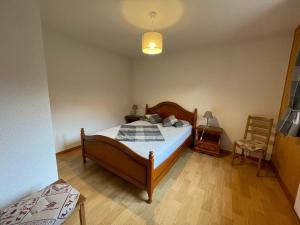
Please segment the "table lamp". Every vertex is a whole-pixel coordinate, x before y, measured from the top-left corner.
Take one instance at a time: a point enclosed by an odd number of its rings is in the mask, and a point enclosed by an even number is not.
[[[206,127],[210,126],[209,125],[209,119],[212,119],[213,117],[212,112],[210,111],[206,111],[204,115],[202,116],[207,119],[207,122]]]
[[[132,106],[131,115],[136,115],[137,114],[138,106],[135,104]]]
[[[205,133],[205,130],[208,126],[209,128],[209,119],[212,119],[213,117],[212,112],[210,111],[206,111],[204,115],[202,116],[207,119],[207,121],[206,125],[203,130],[200,138],[200,141],[202,141],[204,133]]]

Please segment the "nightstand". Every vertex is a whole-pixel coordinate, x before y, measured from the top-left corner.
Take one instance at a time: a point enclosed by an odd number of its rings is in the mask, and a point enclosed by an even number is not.
[[[195,134],[194,147],[194,151],[208,154],[216,156],[220,156],[221,154],[220,143],[221,135],[223,131],[222,128],[218,127],[212,127],[210,126],[205,128],[205,125],[201,125],[196,128]],[[200,140],[204,127],[205,131],[203,135],[202,140]]]
[[[129,123],[140,120],[142,117],[141,115],[126,115],[125,118],[126,123]]]

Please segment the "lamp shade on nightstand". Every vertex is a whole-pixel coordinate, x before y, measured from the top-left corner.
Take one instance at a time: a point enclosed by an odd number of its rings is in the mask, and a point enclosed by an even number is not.
[[[209,119],[212,119],[213,117],[213,116],[211,111],[206,111],[204,115],[202,116],[207,119],[207,124],[206,124],[208,127],[209,123]]]
[[[212,119],[213,117],[212,112],[210,111],[206,111],[203,117],[207,119]]]

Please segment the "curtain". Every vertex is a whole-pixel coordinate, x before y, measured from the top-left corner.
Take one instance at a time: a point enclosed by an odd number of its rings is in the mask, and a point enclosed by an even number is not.
[[[299,51],[298,55],[293,73],[291,88],[290,99],[289,105],[287,110],[282,118],[278,124],[278,130],[285,135],[290,136],[300,137],[300,53]]]

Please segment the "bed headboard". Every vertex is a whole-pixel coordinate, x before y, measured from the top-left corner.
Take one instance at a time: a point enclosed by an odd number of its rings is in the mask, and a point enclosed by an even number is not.
[[[185,109],[179,105],[173,102],[162,102],[152,107],[149,107],[147,103],[146,106],[146,114],[159,114],[162,119],[163,119],[171,115],[175,115],[176,118],[188,121],[192,124],[193,128],[196,128],[197,116],[197,108],[194,109],[194,112],[191,112]]]

